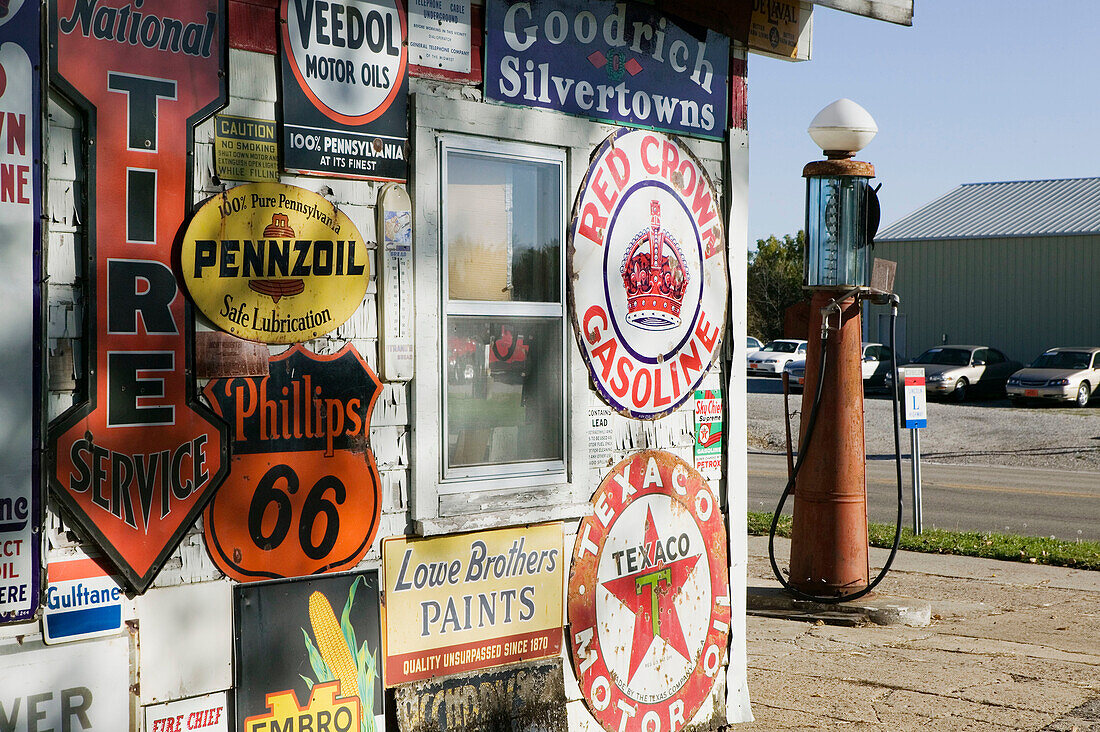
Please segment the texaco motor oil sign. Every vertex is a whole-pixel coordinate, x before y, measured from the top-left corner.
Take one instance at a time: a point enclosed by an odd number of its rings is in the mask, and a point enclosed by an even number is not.
[[[181,251],[182,276],[197,307],[219,327],[241,338],[269,343],[297,343],[323,335],[345,322],[362,302],[369,281],[368,256],[364,241],[352,221],[333,204],[312,191],[288,185],[257,183],[235,187],[206,201],[187,227]]]
[[[678,730],[688,724],[711,692],[726,659],[731,615],[725,529],[717,497],[699,473],[675,455],[657,451],[644,451],[627,458],[612,469],[593,497],[594,512],[579,525],[568,589],[568,618],[573,664],[583,696],[593,716],[610,732],[645,730]]]
[[[622,129],[609,137],[596,152],[573,208],[569,250],[569,293],[574,332],[601,398],[620,413],[640,420],[666,416],[691,396],[720,350],[727,301],[726,244],[719,201],[704,167],[677,137],[651,131]]]

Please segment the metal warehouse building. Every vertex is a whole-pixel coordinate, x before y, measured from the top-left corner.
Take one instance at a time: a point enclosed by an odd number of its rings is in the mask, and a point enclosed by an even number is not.
[[[1011,358],[1028,362],[1048,347],[1100,345],[1100,302],[1095,295],[1100,284],[1100,177],[1089,178],[964,184],[884,229],[876,239],[875,257],[897,261],[895,288],[901,299],[897,336],[899,354],[910,359],[931,346],[947,343],[985,344],[998,348]],[[884,308],[872,308],[867,324],[869,338],[888,339],[888,316]]]

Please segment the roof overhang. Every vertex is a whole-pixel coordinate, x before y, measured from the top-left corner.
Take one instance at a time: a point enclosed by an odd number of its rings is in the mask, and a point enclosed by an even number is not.
[[[870,18],[908,26],[912,26],[913,8],[913,0],[812,0],[814,4]]]

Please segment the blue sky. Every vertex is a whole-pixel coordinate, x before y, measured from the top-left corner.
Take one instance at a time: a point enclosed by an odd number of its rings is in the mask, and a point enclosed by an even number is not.
[[[820,109],[840,97],[849,97],[867,109],[878,123],[879,134],[857,157],[875,164],[882,206],[882,226],[889,225],[962,183],[1100,176],[1100,3],[1089,0],[915,0],[914,26],[905,27],[818,7],[814,11],[813,59],[797,64],[749,54],[749,95],[750,173],[749,241],[794,232],[803,227],[804,197],[803,164],[822,156],[805,130]]]

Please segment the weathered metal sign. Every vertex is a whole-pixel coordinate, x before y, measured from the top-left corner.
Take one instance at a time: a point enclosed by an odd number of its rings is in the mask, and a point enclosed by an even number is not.
[[[386,588],[386,686],[390,686],[557,655],[561,648],[563,568],[562,553],[563,537],[561,524],[547,524],[411,541],[401,537],[382,541]]]
[[[380,655],[380,620],[378,570],[300,580],[257,583],[234,587],[235,645],[235,728],[244,732],[267,732],[297,730],[341,732],[372,732],[385,729],[384,700],[378,659]]]
[[[116,577],[95,558],[77,557],[72,559],[50,561],[47,574],[47,600],[42,619],[43,639],[48,644],[80,640],[116,634],[123,629],[123,604],[126,599]]]
[[[377,251],[378,265],[377,288],[378,292],[380,369],[386,381],[407,381],[413,377],[414,359],[414,325],[416,318],[413,307],[412,205],[407,192],[399,184],[388,184],[377,195],[378,229],[381,235]]]
[[[285,169],[293,172],[365,179],[404,181],[407,177],[407,101],[408,73],[407,20],[403,0],[281,0],[282,41],[281,54],[282,151]]]
[[[505,669],[486,671],[399,686],[394,691],[395,711],[399,729],[403,732],[420,732],[461,730],[465,732],[495,732],[499,730],[568,730],[568,718],[561,659],[554,660],[515,665]]]
[[[274,121],[220,114],[215,116],[214,131],[215,172],[222,181],[229,180],[263,182],[278,182],[278,145],[276,141],[276,126]]]
[[[653,419],[670,413],[689,398],[720,351],[727,301],[726,242],[719,201],[703,165],[677,138],[654,132],[622,129],[608,137],[596,151],[575,202],[569,234],[569,301],[575,336],[599,394],[616,412],[638,419]]]
[[[722,394],[720,390],[696,390],[694,400],[694,426],[695,440],[694,451],[695,469],[708,478],[719,478],[721,473],[724,442],[723,423],[723,411]]]
[[[144,732],[229,732],[229,722],[227,710],[227,693],[222,692],[161,704],[151,705],[144,708]]]
[[[28,732],[32,730],[130,730],[130,638],[119,636],[114,638],[93,640],[60,648],[43,646],[35,642],[7,643],[0,646],[0,715],[6,729]]]
[[[723,140],[728,112],[727,78],[730,45],[727,37],[671,17],[650,6],[637,3],[579,0],[533,0],[526,2],[487,0],[485,94],[490,99],[511,104],[545,108],[616,124],[655,129]]]
[[[381,515],[380,477],[369,444],[370,417],[382,383],[350,342],[334,356],[318,356],[297,345],[269,360],[269,376],[210,380],[203,391],[217,413],[233,426],[232,472],[205,512],[204,533],[209,552],[223,573],[241,582],[348,570],[358,564],[375,538]]]
[[[34,617],[41,598],[42,540],[40,532],[44,505],[36,456],[41,448],[39,430],[43,400],[39,375],[42,337],[38,314],[41,303],[41,252],[39,228],[41,205],[41,112],[39,87],[41,7],[38,3],[12,0],[0,18],[0,150],[0,272],[0,299],[4,304],[4,317],[0,327],[0,412],[0,498],[0,623],[28,621]]]
[[[207,200],[193,217],[184,236],[180,257],[183,277],[193,301],[203,313],[220,328],[239,337],[270,343],[297,343],[326,334],[346,321],[361,304],[369,282],[368,257],[363,238],[349,218],[332,203],[308,190],[289,185],[256,183],[232,188]]]
[[[53,83],[85,112],[89,121],[87,238],[88,266],[88,400],[77,404],[50,425],[48,451],[50,487],[74,521],[92,536],[137,591],[144,592],[221,481],[227,467],[225,426],[194,399],[193,379],[189,371],[192,318],[173,271],[172,244],[187,211],[191,179],[193,126],[226,103],[225,0],[193,0],[149,5],[135,13],[130,4],[99,4],[77,0],[55,0],[49,4]]]
[[[643,451],[623,460],[612,469],[593,496],[594,513],[583,520],[578,530],[568,588],[568,616],[571,652],[580,688],[591,714],[610,732],[662,729],[675,730],[690,722],[711,691],[725,661],[731,615],[724,520],[716,496],[702,476],[677,456],[657,451]]]

